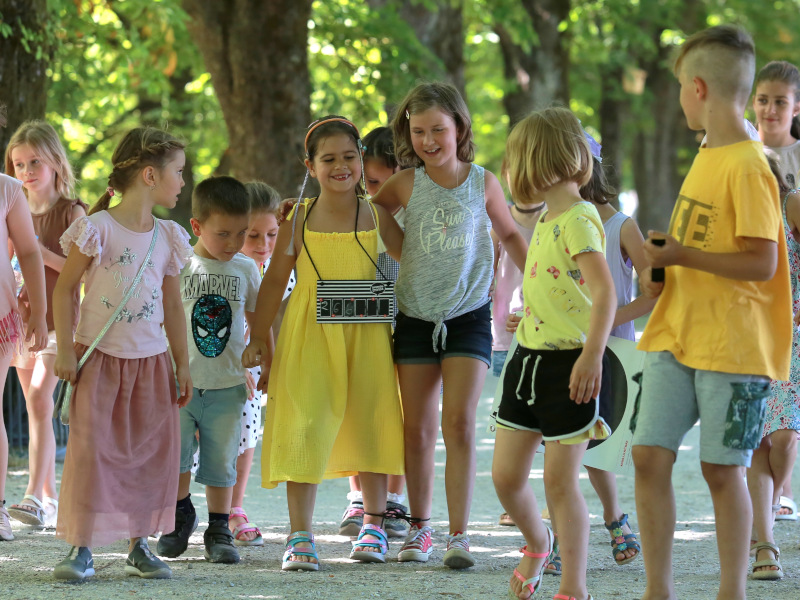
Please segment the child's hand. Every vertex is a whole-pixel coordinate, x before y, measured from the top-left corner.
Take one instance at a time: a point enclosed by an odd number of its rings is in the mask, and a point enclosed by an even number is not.
[[[178,385],[179,395],[177,402],[178,407],[182,408],[187,405],[192,398],[193,394],[193,386],[188,365],[184,365],[176,367],[176,377]]]
[[[266,364],[262,363],[261,370],[261,375],[257,384],[257,389],[263,392],[263,398],[266,398],[266,394],[268,385],[270,370],[270,366]]]
[[[794,315],[794,325],[800,327],[800,311]]]
[[[278,225],[282,224],[287,218],[293,207],[298,201],[295,199],[284,199],[280,204],[278,210]]]
[[[77,358],[74,346],[70,345],[66,348],[58,347],[57,356],[54,365],[54,372],[58,379],[61,379],[74,385],[77,381]]]
[[[644,244],[644,253],[651,267],[655,268],[675,265],[679,264],[681,252],[683,247],[675,238],[665,233],[649,230],[647,239]],[[661,239],[665,240],[664,245],[660,246],[655,245],[652,241],[654,239]]]
[[[505,326],[507,332],[515,333],[518,328],[520,322],[522,317],[514,313],[508,315]]]
[[[247,346],[242,356],[242,365],[246,368],[252,368],[260,365],[263,357],[267,356],[268,349],[267,344],[263,340],[255,339],[251,337],[251,341]]]
[[[569,387],[570,391],[570,399],[579,404],[588,402],[593,398],[597,398],[600,392],[602,369],[602,354],[595,356],[588,354],[584,350],[576,361],[571,372]]]
[[[664,282],[652,282],[652,268],[647,266],[639,275],[639,284],[643,295],[649,298],[656,298],[663,292]]]
[[[28,348],[30,352],[37,352],[44,349],[48,343],[48,330],[46,320],[44,316],[38,319],[30,315],[26,325],[26,332],[25,343],[31,342]]]
[[[246,369],[246,385],[248,393],[248,400],[252,400],[254,398],[255,394],[256,387],[256,383],[250,371]]]

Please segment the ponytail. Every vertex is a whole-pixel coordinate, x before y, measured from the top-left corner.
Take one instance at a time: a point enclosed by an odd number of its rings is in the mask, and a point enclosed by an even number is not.
[[[107,191],[92,205],[92,206],[88,214],[91,215],[104,210],[108,209],[110,205],[112,195]]]

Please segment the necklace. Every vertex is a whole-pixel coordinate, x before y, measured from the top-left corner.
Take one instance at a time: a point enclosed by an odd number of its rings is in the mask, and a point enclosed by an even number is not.
[[[456,194],[455,190],[459,187],[458,179],[459,179],[460,164],[458,164],[455,174],[455,185],[453,189]],[[444,215],[444,221],[442,229],[442,234],[446,236],[447,228],[447,215]],[[468,170],[467,177],[463,180],[465,181],[469,174],[471,167]]]
[[[525,209],[521,208],[514,202],[514,206],[519,213],[524,214],[532,214],[542,210],[546,203],[542,202],[541,204],[532,208]]]

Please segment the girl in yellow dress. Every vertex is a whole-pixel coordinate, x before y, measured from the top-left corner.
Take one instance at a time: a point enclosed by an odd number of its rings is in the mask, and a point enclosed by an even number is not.
[[[280,228],[273,258],[261,284],[251,340],[242,358],[245,366],[263,365],[259,390],[269,381],[262,458],[262,486],[272,488],[286,481],[290,528],[282,570],[319,570],[312,528],[313,512],[317,488],[322,479],[360,475],[365,509],[364,523],[350,557],[365,562],[385,562],[386,535],[381,526],[386,503],[388,474],[403,475],[403,422],[392,355],[390,322],[318,323],[317,310],[317,281],[376,280],[377,255],[385,249],[399,261],[403,234],[389,212],[362,199],[362,147],[357,128],[343,117],[330,116],[311,124],[305,137],[307,173],[318,180],[321,191],[317,198],[301,199]],[[273,358],[264,333],[269,331],[291,271],[297,267],[297,285],[288,304]]]

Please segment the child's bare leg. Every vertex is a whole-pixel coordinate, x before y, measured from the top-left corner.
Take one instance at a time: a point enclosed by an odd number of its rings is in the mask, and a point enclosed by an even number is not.
[[[236,469],[237,473],[237,480],[232,490],[231,507],[243,507],[246,488],[248,482],[254,456],[255,448],[249,448],[237,457]],[[229,520],[229,528],[233,531],[236,527],[245,523],[245,517],[231,516]],[[256,531],[241,532],[239,535],[247,541],[253,541],[258,535]]]
[[[219,487],[206,485],[206,498],[209,513],[229,514],[231,506],[233,487]]]
[[[579,486],[579,475],[588,441],[580,444],[570,445],[554,443],[548,443],[545,454],[544,481],[548,505],[552,509],[551,518],[558,526],[560,552],[562,560],[562,576],[560,581],[559,594],[583,599],[588,597],[586,582],[587,556],[589,536],[588,510]]]
[[[405,460],[410,516],[421,519],[430,519],[431,513],[434,473],[434,458],[435,446],[439,428],[439,395],[441,380],[441,370],[438,364],[398,364],[397,368],[404,414],[405,418],[404,427]]]
[[[536,554],[547,553],[549,549],[546,529],[540,515],[535,495],[528,481],[530,470],[536,450],[541,440],[541,435],[533,432],[497,429],[492,470],[492,476],[496,491],[503,507],[514,520],[524,537],[529,551]],[[523,556],[517,569],[525,579],[533,577],[538,573],[547,557],[539,558]],[[518,598],[530,598],[530,591],[522,588],[522,583],[513,575],[510,580],[510,587]]]
[[[638,521],[642,542],[647,584],[642,600],[676,600],[673,578],[673,543],[675,523],[675,500],[671,477],[676,456],[674,452],[663,447],[635,445],[632,451],[635,468],[635,491]]]
[[[404,495],[405,489],[406,480],[405,475],[388,475],[388,492],[401,496]]]
[[[769,456],[770,469],[772,473],[776,491],[773,498],[773,504],[779,504],[781,494],[791,498],[791,476],[797,458],[798,446],[797,432],[793,430],[777,430],[768,436],[772,445]]]
[[[55,355],[45,355],[36,359],[33,369],[17,369],[17,374],[25,396],[29,422],[30,439],[29,444],[29,479],[25,494],[34,496],[40,500],[45,496],[57,499],[55,476],[55,455],[56,443],[52,424],[53,402],[53,394],[58,380],[54,373]]]
[[[747,485],[752,504],[753,518],[753,525],[757,541],[774,543],[773,528],[774,519],[771,507],[774,493],[774,482],[773,475],[770,469],[771,435],[761,439],[761,444],[753,453],[750,467],[747,471]],[[772,551],[761,551],[762,556],[756,556],[756,560],[773,559]],[[777,570],[777,567],[762,567],[757,570]]]
[[[6,478],[8,466],[8,440],[3,416],[2,405],[2,397],[0,397],[0,503],[5,499],[5,492]],[[9,366],[12,359],[12,354],[10,353],[4,356],[0,356],[0,383],[4,386]]]
[[[442,412],[442,432],[447,454],[445,470],[445,481],[447,496],[450,533],[467,532],[476,468],[476,451],[475,442],[477,406],[488,369],[485,363],[477,359],[464,357],[446,358],[442,363],[442,372],[444,383],[444,390]]]
[[[287,482],[287,499],[290,522],[290,534],[301,530],[312,534],[312,520],[318,486],[314,484],[309,484],[293,482]],[[312,557],[295,555],[290,560],[304,562],[319,562]],[[299,550],[311,548],[311,543],[300,542],[295,545]]]
[[[741,476],[739,466],[719,465],[701,462],[702,473],[709,487],[714,507],[720,566],[720,587],[717,600],[744,600],[748,566],[748,543],[753,514],[746,486]]]
[[[591,483],[603,507],[603,513],[604,523],[607,525],[619,520],[624,513],[619,504],[617,491],[616,478],[615,474],[611,472],[587,466],[586,469]],[[614,560],[622,560],[633,557],[638,553],[634,548],[626,548],[624,551],[615,553]],[[633,532],[627,524],[622,527],[624,534],[629,534]],[[620,557],[624,554],[624,558]]]
[[[188,471],[179,475],[179,481],[177,499],[181,500],[185,498],[189,495],[190,491],[191,479],[192,475],[191,471]]]
[[[364,515],[363,520],[364,524],[371,524],[383,528],[383,519],[382,514],[385,510],[386,506],[387,486],[387,475],[368,472],[359,472],[359,479],[362,489],[364,508]],[[361,551],[374,552],[375,548],[363,546],[357,546],[354,550]],[[364,541],[380,541],[377,536],[369,535],[364,535]]]
[[[349,480],[350,491],[361,491],[361,486],[358,474],[355,476],[351,476],[348,478]]]

